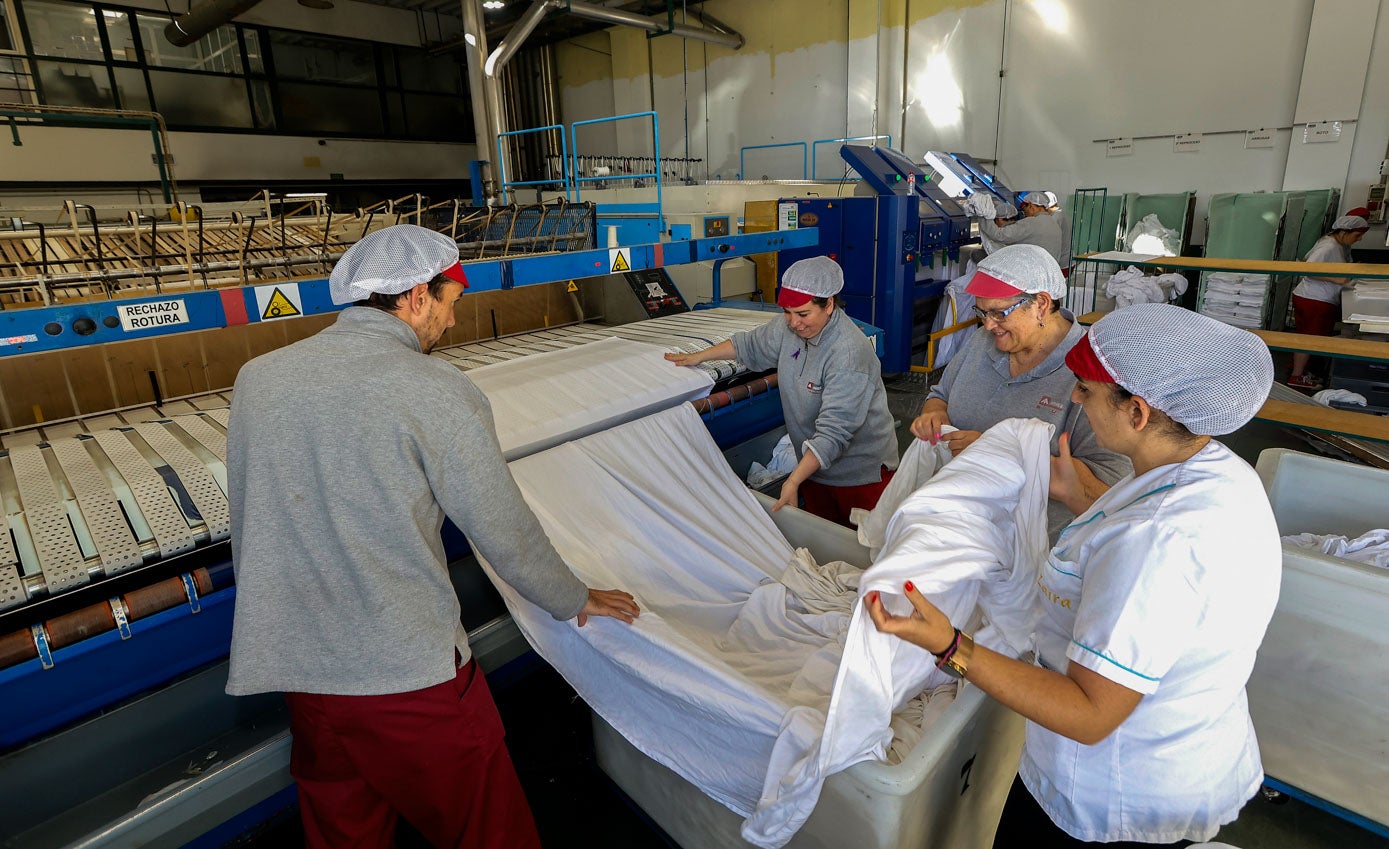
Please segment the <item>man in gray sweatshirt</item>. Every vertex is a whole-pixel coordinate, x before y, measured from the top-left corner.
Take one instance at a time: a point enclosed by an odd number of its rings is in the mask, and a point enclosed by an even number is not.
[[[504,465],[488,400],[458,369],[426,354],[453,322],[454,304],[467,284],[454,241],[430,230],[402,224],[372,233],[348,250],[333,270],[329,287],[335,303],[355,303],[320,334],[249,361],[237,378],[228,434],[228,474],[237,589],[228,691],[233,696],[283,690],[290,709],[293,740],[291,772],[297,782],[308,847],[389,845],[397,817],[403,815],[436,846],[539,847],[533,819],[505,747],[500,717],[468,644],[439,533],[446,513],[511,586],[559,620],[607,615],[631,623],[640,609],[626,592],[589,590],[556,553]]]

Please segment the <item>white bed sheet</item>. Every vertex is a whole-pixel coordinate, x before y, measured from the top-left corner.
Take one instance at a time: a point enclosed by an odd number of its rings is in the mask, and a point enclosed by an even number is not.
[[[593,709],[641,751],[681,775],[711,797],[746,818],[743,837],[762,846],[779,847],[791,838],[813,810],[824,778],[863,759],[881,759],[892,738],[891,714],[924,687],[937,683],[925,652],[889,642],[868,625],[852,591],[835,607],[834,594],[853,584],[854,575],[830,574],[818,583],[829,591],[803,603],[778,578],[796,556],[760,505],[731,471],[692,407],[680,405],[510,463],[513,474],[552,542],[575,572],[592,587],[620,587],[635,594],[644,612],[634,625],[594,618],[584,629],[554,619],[522,599],[483,563],[529,642],[562,674]],[[1006,574],[1015,554],[1008,516],[1023,515],[1045,545],[1045,502],[1047,425],[995,427],[953,462],[935,507],[951,514],[947,532],[923,531],[921,513],[895,523],[884,556],[910,551],[890,563],[872,586],[890,592],[909,574],[953,615],[969,616],[984,584]],[[903,559],[926,558],[930,546],[958,546],[962,538],[974,539],[964,554],[953,550],[938,578]],[[988,481],[973,497],[991,505],[973,521],[953,504],[972,490],[968,480],[983,470]],[[983,525],[1002,522],[1005,532],[988,532]],[[840,663],[847,635],[850,659]]]
[[[665,348],[613,337],[562,350],[541,353],[467,371],[468,377],[485,393],[491,403],[503,454],[509,461],[641,416],[707,395],[714,382],[707,371],[676,366],[664,359]]]

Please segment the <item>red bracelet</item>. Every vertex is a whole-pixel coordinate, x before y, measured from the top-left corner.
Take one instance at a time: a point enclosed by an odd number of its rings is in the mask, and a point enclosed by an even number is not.
[[[961,632],[957,627],[954,631],[954,637],[949,647],[943,654],[937,655],[938,661],[935,667],[939,670],[943,670],[946,664],[952,658],[959,646],[961,641]]]

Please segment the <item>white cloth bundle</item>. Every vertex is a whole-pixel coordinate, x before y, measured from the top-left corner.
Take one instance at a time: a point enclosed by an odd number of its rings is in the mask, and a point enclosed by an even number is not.
[[[902,504],[952,459],[948,444],[942,440],[933,445],[927,440],[915,439],[903,454],[897,470],[880,496],[877,504],[871,511],[860,508],[852,508],[849,520],[856,526],[859,542],[869,549],[870,556],[876,561],[886,543],[888,526]],[[941,429],[942,435],[954,432],[959,428],[945,424]]]
[[[1374,529],[1354,539],[1341,535],[1322,535],[1306,533],[1281,537],[1283,542],[1297,547],[1319,551],[1324,554],[1368,564],[1383,568],[1389,568],[1389,529]]]
[[[1047,550],[1046,507],[1052,425],[1032,419],[1007,419],[989,430],[903,502],[888,526],[883,552],[861,578],[859,593],[880,590],[885,606],[901,616],[912,610],[902,593],[903,583],[911,579],[952,621],[966,626],[979,605],[988,623],[974,635],[979,644],[1016,656],[1031,648],[1038,607],[1035,603],[1037,569]],[[862,604],[855,606],[827,711],[822,714],[815,705],[799,705],[788,710],[770,759],[761,800],[742,828],[742,837],[760,846],[779,847],[812,813],[825,777],[867,758],[881,759],[891,738],[890,721],[895,710],[926,688],[949,682],[927,651],[877,631]]]
[[[1367,399],[1362,395],[1349,390],[1341,389],[1329,389],[1316,392],[1312,397],[1319,405],[1332,406],[1334,401],[1346,404],[1352,404],[1360,406],[1367,406]]]
[[[691,406],[681,405],[511,463],[512,474],[562,557],[589,586],[622,587],[637,597],[644,613],[632,626],[599,617],[580,630],[571,622],[557,622],[521,598],[483,563],[529,642],[567,679],[594,710],[646,755],[672,769],[712,798],[746,817],[744,837],[763,847],[779,847],[792,837],[813,810],[825,777],[865,759],[883,759],[892,736],[893,713],[929,685],[943,683],[928,653],[875,633],[852,587],[877,574],[873,588],[896,593],[908,576],[963,623],[974,614],[976,598],[994,623],[977,634],[981,643],[1007,649],[1019,628],[992,604],[1024,612],[1044,548],[1049,424],[1012,419],[990,430],[923,489],[908,498],[889,528],[883,565],[861,574],[839,563],[812,567],[790,548],[760,504],[733,474]]]

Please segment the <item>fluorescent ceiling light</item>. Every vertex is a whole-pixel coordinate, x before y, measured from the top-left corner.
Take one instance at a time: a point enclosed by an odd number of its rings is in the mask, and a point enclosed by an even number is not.
[[[504,0],[484,0],[483,4],[482,4],[485,9],[494,10],[504,8],[505,4]]]

